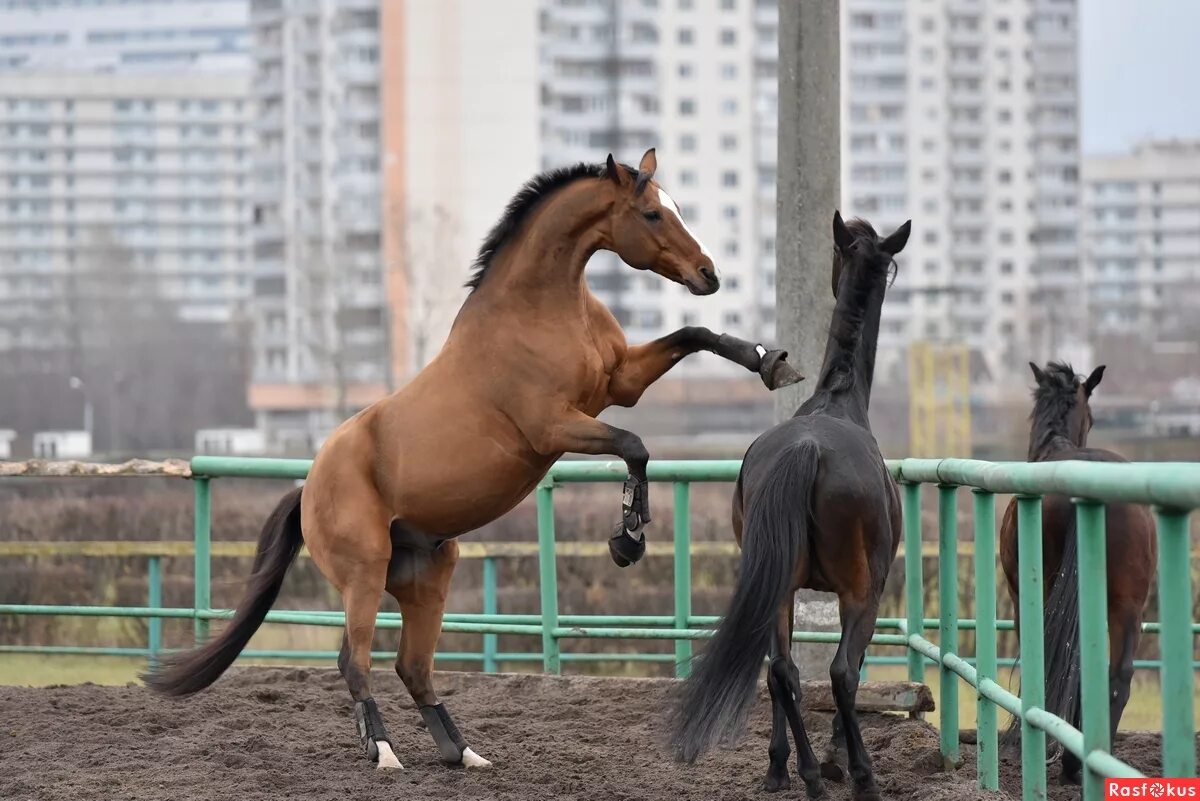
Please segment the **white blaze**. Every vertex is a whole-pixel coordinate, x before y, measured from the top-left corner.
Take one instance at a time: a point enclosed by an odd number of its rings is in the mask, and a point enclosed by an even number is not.
[[[705,246],[691,230],[687,225],[674,201],[666,191],[660,187],[659,190],[659,199],[661,204],[676,216],[686,232],[696,241],[700,248],[702,254],[711,260],[711,254]]]

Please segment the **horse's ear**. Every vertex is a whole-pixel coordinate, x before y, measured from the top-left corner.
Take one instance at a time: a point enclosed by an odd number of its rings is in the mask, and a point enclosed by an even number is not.
[[[838,249],[844,252],[850,247],[854,240],[853,236],[845,224],[840,214],[840,210],[835,210],[833,221],[833,235],[835,244]]]
[[[617,163],[611,153],[607,156],[605,175],[615,183],[619,185],[623,184],[624,170]]]
[[[655,148],[650,148],[643,156],[639,164],[638,173],[636,181],[636,191],[640,193],[653,178],[657,168],[656,153]]]
[[[1029,365],[1033,373],[1035,380],[1039,385],[1043,383],[1046,377],[1044,372],[1033,362],[1031,361]]]
[[[905,246],[910,234],[911,228],[911,220],[907,221],[881,243],[880,244],[880,249],[894,256],[900,253]]]
[[[1105,369],[1105,365],[1100,365],[1093,370],[1084,383],[1084,387],[1086,394],[1090,397],[1095,388],[1101,382]]]

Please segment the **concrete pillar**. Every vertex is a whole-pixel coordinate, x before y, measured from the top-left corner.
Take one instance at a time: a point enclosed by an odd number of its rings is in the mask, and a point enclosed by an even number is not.
[[[781,0],[779,14],[777,230],[776,311],[778,343],[789,352],[789,360],[808,376],[806,381],[775,392],[776,419],[787,419],[812,392],[817,380],[834,303],[830,283],[832,243],[831,223],[834,210],[840,205],[840,115],[840,0]],[[838,630],[838,618],[832,596],[803,590],[797,597],[796,630]],[[793,652],[804,678],[827,678],[835,646],[797,643]]]

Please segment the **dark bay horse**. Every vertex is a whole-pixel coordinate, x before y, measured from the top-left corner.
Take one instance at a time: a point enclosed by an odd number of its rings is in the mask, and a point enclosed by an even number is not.
[[[1140,638],[1142,620],[1156,566],[1156,532],[1153,518],[1144,506],[1129,504],[1106,504],[1107,599],[1110,654],[1110,724],[1113,737],[1129,697],[1135,652]],[[1078,563],[1075,507],[1067,496],[1048,495],[1042,501],[1043,576],[1047,577],[1044,602],[1045,636],[1046,708],[1078,728],[1081,724],[1079,642]],[[1112,451],[1086,447],[1087,437],[1093,422],[1089,399],[1103,377],[1105,366],[1097,367],[1086,379],[1076,375],[1069,365],[1050,362],[1044,370],[1030,362],[1036,383],[1028,456],[1030,462],[1070,460],[1121,462],[1127,461]],[[1006,509],[1000,532],[1000,556],[1015,615],[1019,614],[1017,504],[1014,497]],[[1063,749],[1063,782],[1079,783],[1081,767],[1077,756]],[[1019,742],[1019,724],[1016,720],[1005,733],[1006,744]]]
[[[673,743],[677,756],[691,763],[709,746],[735,738],[744,725],[764,657],[771,655],[767,679],[773,710],[768,772],[762,787],[773,792],[790,787],[788,725],[796,741],[800,772],[810,798],[823,795],[821,777],[842,778],[846,751],[856,799],[880,798],[854,710],[860,667],[874,628],[880,597],[902,535],[900,497],[869,427],[868,412],[882,303],[895,255],[902,251],[910,232],[909,222],[882,241],[868,223],[835,215],[832,287],[836,302],[818,387],[792,418],[759,436],[746,453],[733,500],[733,530],[742,550],[740,575],[727,613],[684,687],[672,719]],[[794,593],[804,587],[838,594],[843,635],[829,671],[838,712],[834,722],[834,740],[823,764],[817,762],[801,719],[799,673],[791,657]]]
[[[439,355],[406,386],[342,423],[318,453],[304,487],[286,494],[265,524],[246,593],[230,625],[217,638],[193,651],[167,660],[146,681],[152,688],[173,695],[191,694],[211,684],[230,665],[265,618],[303,541],[320,570],[342,594],[347,622],[338,663],[355,704],[355,719],[362,748],[379,768],[400,768],[370,689],[370,648],[383,592],[399,602],[403,627],[395,669],[415,700],[445,762],[481,768],[490,764],[470,749],[433,689],[431,674],[450,579],[458,557],[456,537],[500,517],[522,500],[563,453],[612,454],[624,459],[630,472],[622,498],[622,522],[609,544],[614,560],[622,567],[638,560],[646,549],[643,528],[650,520],[646,475],[648,453],[639,436],[598,421],[595,416],[611,405],[633,406],[647,388],[685,356],[705,349],[758,373],[770,389],[800,380],[781,352],[692,326],[644,345],[629,346],[615,317],[588,289],[583,268],[596,250],[611,250],[633,268],[652,271],[702,296],[719,289],[717,269],[708,253],[687,228],[672,198],[655,182],[656,156],[650,149],[635,170],[609,158],[606,165],[581,165],[536,176],[519,191],[481,247],[469,294]]]

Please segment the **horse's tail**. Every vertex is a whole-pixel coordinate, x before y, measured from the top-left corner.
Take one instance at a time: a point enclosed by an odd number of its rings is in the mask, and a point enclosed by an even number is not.
[[[819,464],[819,447],[814,440],[801,440],[780,454],[766,479],[749,504],[744,522],[740,573],[730,605],[709,645],[695,662],[690,678],[685,682],[671,714],[672,748],[677,758],[690,763],[717,742],[731,742],[743,729],[763,662],[769,650],[779,608],[790,593],[797,560],[808,538],[810,499]]]
[[[1081,723],[1080,688],[1079,574],[1077,546],[1077,527],[1076,512],[1072,507],[1064,536],[1061,562],[1046,599],[1044,608],[1045,709],[1079,729]],[[1013,717],[1006,732],[1005,742],[1016,743],[1020,726],[1019,719]]]
[[[247,583],[246,591],[231,622],[218,637],[189,652],[162,658],[157,668],[142,677],[148,687],[163,694],[180,696],[192,694],[210,685],[230,666],[258,628],[277,597],[287,571],[302,546],[300,515],[301,488],[296,488],[283,497],[266,521],[260,534],[252,571]]]

